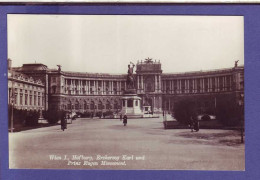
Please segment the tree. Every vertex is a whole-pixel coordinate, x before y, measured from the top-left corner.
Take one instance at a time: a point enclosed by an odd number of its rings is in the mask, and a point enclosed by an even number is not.
[[[189,123],[191,116],[195,115],[197,113],[196,110],[195,102],[191,100],[186,99],[188,100],[184,100],[177,102],[179,103],[176,103],[175,107],[174,116],[178,122],[182,123],[183,124],[189,124]]]
[[[234,126],[239,124],[240,122],[241,115],[240,108],[238,104],[239,103],[236,103],[235,99],[227,99],[229,100],[222,99],[224,100],[219,100],[216,107],[216,116],[219,121],[224,125],[229,126]]]
[[[46,118],[49,124],[54,124],[58,122],[60,120],[63,113],[63,112],[58,110],[52,109],[48,109],[45,116],[46,116]]]

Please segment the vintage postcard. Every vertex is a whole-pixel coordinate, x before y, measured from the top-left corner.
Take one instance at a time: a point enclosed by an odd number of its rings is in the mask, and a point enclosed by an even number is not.
[[[130,170],[198,170],[245,171],[244,94],[244,16],[176,15],[100,15],[32,14],[7,14],[7,22],[8,106],[9,169],[37,169]]]

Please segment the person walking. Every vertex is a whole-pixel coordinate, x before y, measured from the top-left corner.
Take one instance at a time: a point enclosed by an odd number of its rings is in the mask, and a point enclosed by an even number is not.
[[[67,129],[67,125],[66,114],[62,112],[61,115],[61,128],[64,132],[65,129]]]
[[[194,129],[194,116],[193,115],[190,117],[189,126],[191,130],[192,133]]]
[[[199,122],[197,117],[195,117],[194,120],[194,129],[197,133],[199,130]]]
[[[123,121],[124,126],[128,125],[127,124],[127,116],[125,115],[124,114]]]

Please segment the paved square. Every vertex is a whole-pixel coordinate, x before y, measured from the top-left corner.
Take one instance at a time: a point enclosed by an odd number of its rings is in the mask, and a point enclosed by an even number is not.
[[[188,129],[175,129],[163,130],[162,118],[138,119],[129,119],[127,126],[124,127],[121,120],[115,119],[88,119],[83,118],[73,121],[73,124],[68,124],[68,129],[63,132],[59,126],[48,127],[9,134],[9,168],[16,168],[58,169],[164,169],[175,170],[179,169],[188,170],[245,170],[245,149],[244,144],[240,144],[240,136],[238,131],[228,130],[208,130],[202,129],[198,132],[192,132]],[[50,160],[55,157],[56,160]]]

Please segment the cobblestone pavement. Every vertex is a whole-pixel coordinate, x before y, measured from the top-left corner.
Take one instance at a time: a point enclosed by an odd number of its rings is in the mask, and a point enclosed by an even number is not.
[[[123,126],[122,121],[115,119],[86,119],[83,118],[73,121],[73,124],[68,124],[68,129],[64,131],[60,130],[60,126],[54,126],[14,133],[9,133],[9,164],[10,168],[64,169],[170,169],[175,170],[179,169],[188,170],[245,170],[245,149],[244,144],[240,144],[240,139],[239,132],[231,130],[208,130],[202,129],[198,132],[192,132],[188,129],[175,129],[163,130],[162,118],[138,119],[129,119],[127,126]]]

